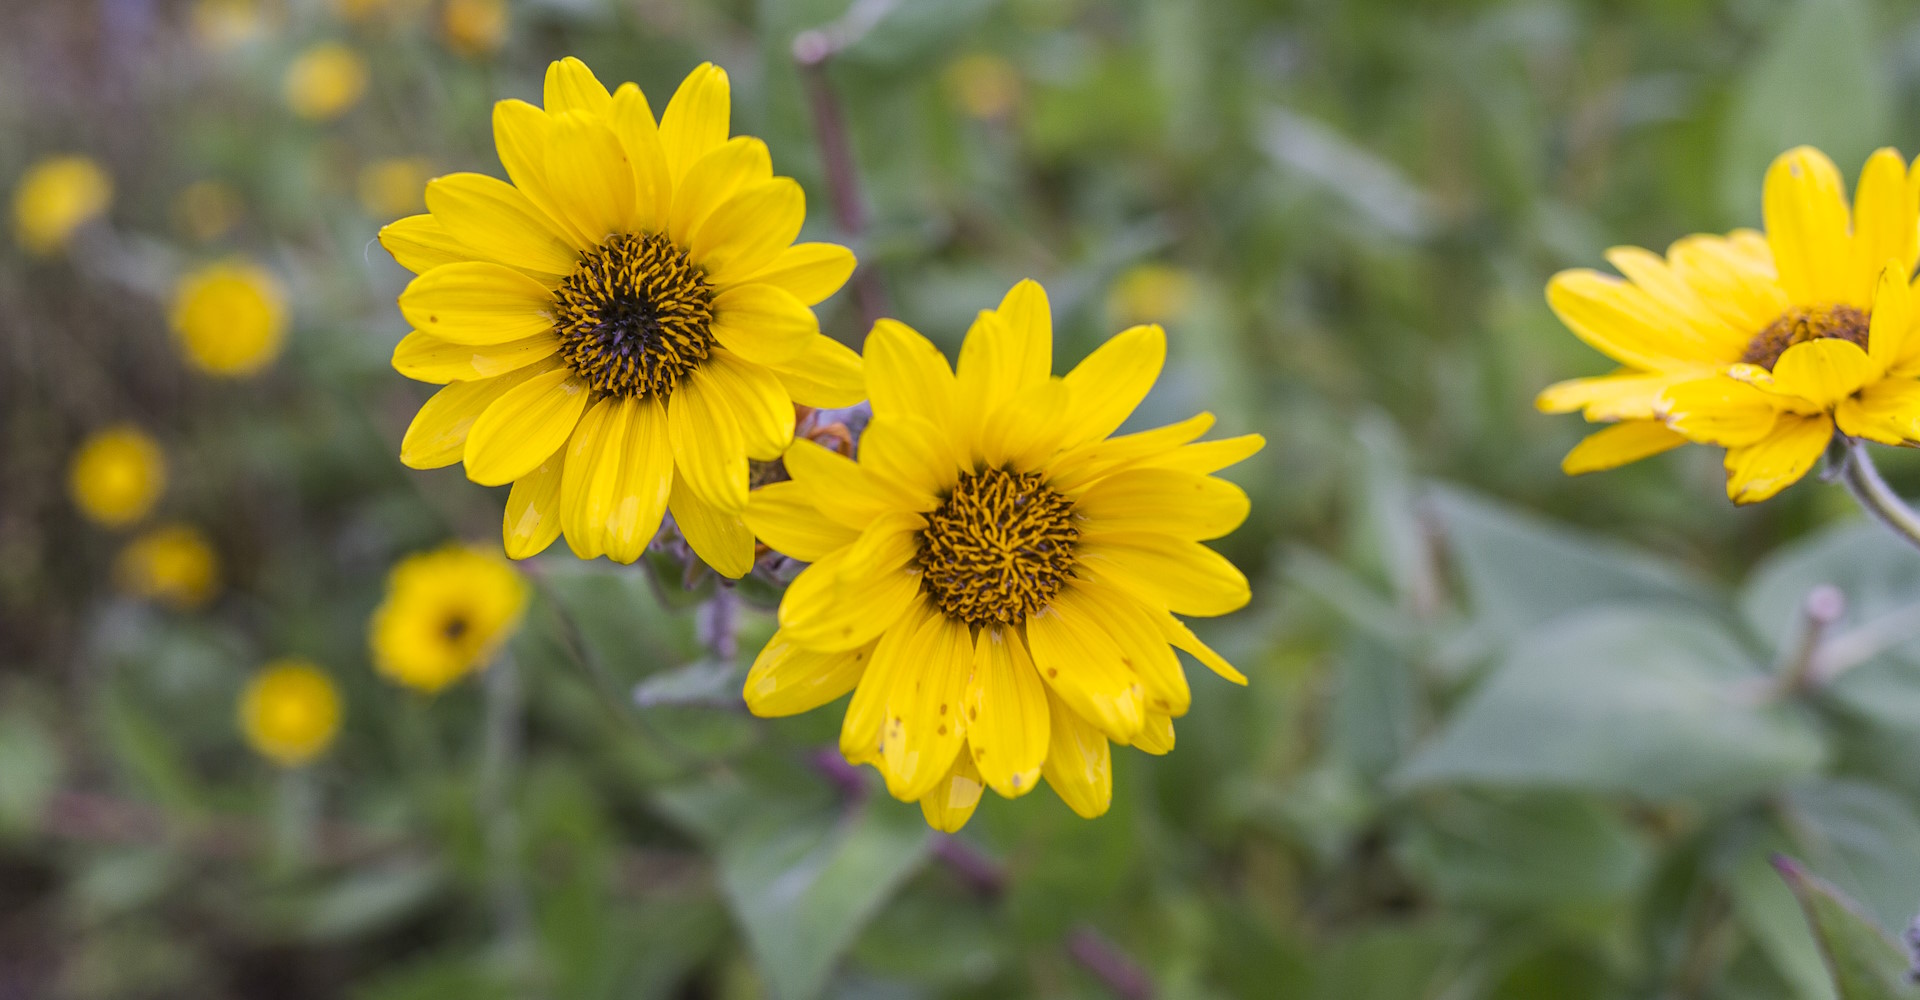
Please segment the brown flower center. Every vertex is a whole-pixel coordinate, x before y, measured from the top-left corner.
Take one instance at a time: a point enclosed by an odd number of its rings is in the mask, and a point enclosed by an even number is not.
[[[948,617],[974,625],[1017,624],[1047,606],[1071,571],[1079,532],[1072,521],[1072,501],[1045,485],[1040,474],[991,469],[963,474],[947,501],[927,516],[928,526],[922,533],[919,560],[923,569],[922,588]]]
[[[555,290],[554,317],[562,359],[597,392],[623,397],[670,394],[680,379],[707,358],[715,343],[711,330],[713,291],[704,274],[692,265],[686,253],[660,234],[618,235],[583,255],[577,268]]]
[[[1847,304],[1810,307],[1794,307],[1789,309],[1753,338],[1740,360],[1771,370],[1785,350],[1797,344],[1823,338],[1846,340],[1864,349],[1868,347],[1869,314]]]

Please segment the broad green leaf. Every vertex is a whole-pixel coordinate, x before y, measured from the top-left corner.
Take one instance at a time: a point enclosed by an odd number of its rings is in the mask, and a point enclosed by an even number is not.
[[[360,936],[389,927],[417,912],[432,899],[444,884],[444,873],[434,864],[415,861],[402,861],[382,867],[368,867],[344,878],[314,898],[303,922],[305,934],[316,941],[332,941]]]
[[[1863,782],[1826,780],[1794,789],[1783,799],[1793,839],[1808,865],[1853,896],[1884,931],[1901,930],[1920,908],[1920,818],[1907,798]]]
[[[1795,897],[1781,879],[1770,859],[1790,846],[1781,832],[1769,827],[1742,848],[1739,859],[1725,879],[1725,887],[1738,924],[1751,936],[1766,961],[1791,987],[1799,1000],[1835,1000],[1834,988],[1822,954],[1815,940],[1807,934],[1805,918]]]
[[[1750,654],[1723,631],[1695,617],[1670,611],[1613,607],[1553,622],[1527,635],[1460,705],[1438,733],[1396,776],[1399,783],[1412,787],[1457,784],[1499,787],[1553,787],[1629,793],[1655,800],[1690,799],[1728,801],[1775,787],[1820,765],[1826,751],[1812,722],[1793,706],[1763,703],[1764,681]]]
[[[1514,910],[1551,906],[1609,904],[1626,900],[1645,880],[1651,868],[1651,847],[1618,812],[1584,796],[1549,794],[1446,795],[1422,802],[1398,854],[1403,864],[1450,904]]]
[[[1799,901],[1829,969],[1840,1000],[1894,1000],[1920,995],[1908,978],[1908,960],[1902,949],[1868,918],[1852,899],[1790,858],[1776,857],[1775,865]]]
[[[839,54],[839,59],[865,67],[892,71],[911,70],[938,56],[998,4],[999,0],[903,0],[891,4],[855,3],[849,6],[847,15],[829,27],[852,41]]]

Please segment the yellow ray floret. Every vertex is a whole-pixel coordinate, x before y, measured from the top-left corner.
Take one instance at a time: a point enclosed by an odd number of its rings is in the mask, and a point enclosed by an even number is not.
[[[1111,743],[1163,754],[1174,746],[1171,720],[1186,713],[1192,697],[1176,648],[1239,684],[1246,680],[1173,615],[1221,615],[1244,606],[1251,594],[1241,571],[1202,542],[1234,531],[1249,513],[1247,494],[1212,474],[1260,449],[1259,435],[1194,443],[1213,423],[1209,414],[1165,428],[1112,437],[1154,384],[1165,358],[1165,336],[1158,326],[1138,326],[1115,336],[1063,378],[1052,376],[1052,326],[1045,292],[1030,280],[1015,287],[996,310],[981,313],[965,338],[956,371],[929,340],[897,321],[876,324],[864,352],[873,414],[854,459],[801,438],[785,454],[789,479],[753,491],[745,521],[771,548],[812,564],[794,580],[779,608],[779,630],[755,661],[744,694],[757,715],[802,713],[851,692],[840,747],[847,760],[878,767],[895,797],[920,803],[930,824],[950,832],[968,821],[984,787],[1017,798],[1044,778],[1075,811],[1090,818],[1106,811],[1111,798]]]
[[[1737,503],[1758,503],[1801,478],[1821,456],[1835,433],[1896,445],[1920,442],[1920,341],[1915,335],[1911,283],[1920,247],[1920,171],[1910,171],[1898,153],[1884,148],[1867,160],[1850,207],[1837,169],[1820,151],[1803,146],[1779,156],[1767,174],[1764,192],[1765,234],[1743,229],[1723,237],[1696,235],[1675,243],[1664,258],[1637,248],[1616,248],[1607,255],[1623,278],[1586,270],[1563,271],[1548,284],[1548,303],[1576,336],[1625,366],[1611,375],[1563,381],[1544,390],[1535,402],[1544,412],[1582,412],[1588,420],[1614,424],[1582,441],[1562,463],[1570,475],[1611,468],[1691,442],[1725,447],[1728,494]]]
[[[528,598],[526,586],[513,566],[494,554],[458,545],[407,557],[391,570],[386,597],[371,619],[369,639],[376,668],[389,679],[430,695],[477,669],[483,669],[519,626]]]
[[[417,276],[399,298],[400,310],[415,329],[396,348],[392,364],[405,376],[446,386],[423,407],[402,441],[401,461],[418,469],[464,463],[469,479],[488,485],[512,484],[502,525],[506,552],[516,559],[535,555],[563,535],[577,556],[632,562],[646,549],[668,511],[697,555],[728,577],[751,569],[755,544],[743,521],[750,462],[776,460],[793,436],[794,406],[849,406],[865,396],[860,356],[820,333],[812,307],[842,287],[854,268],[853,254],[838,245],[794,242],[804,217],[804,196],[792,179],[774,176],[766,144],[752,137],[729,137],[730,91],[726,72],[710,64],[694,69],[657,119],[644,94],[631,82],[610,93],[576,58],[550,65],[542,108],[514,99],[495,105],[494,140],[510,183],[472,172],[438,178],[426,186],[427,212],[383,228],[381,243]]]

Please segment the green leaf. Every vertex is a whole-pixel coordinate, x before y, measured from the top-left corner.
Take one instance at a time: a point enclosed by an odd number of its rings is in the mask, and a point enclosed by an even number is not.
[[[1522,910],[1542,906],[1616,903],[1627,899],[1649,876],[1652,858],[1648,843],[1616,812],[1587,797],[1553,794],[1444,796],[1423,804],[1417,822],[1399,847],[1400,861],[1450,903]]]
[[[57,789],[62,767],[58,746],[48,728],[22,706],[10,708],[0,716],[0,834],[26,833],[37,828],[44,808]]]
[[[391,926],[415,913],[434,897],[444,883],[444,874],[436,865],[414,861],[405,861],[359,871],[342,879],[314,898],[303,922],[304,934],[317,941],[332,941],[364,935]]]
[[[1816,870],[1839,885],[1860,902],[1883,930],[1894,931],[1906,926],[1920,902],[1920,817],[1906,798],[1875,786],[1858,781],[1824,781],[1792,790],[1783,800],[1798,852]]]
[[[855,39],[840,52],[839,59],[865,67],[891,71],[916,70],[937,57],[991,10],[999,0],[901,0],[892,4],[854,3],[848,9],[848,14],[828,28],[848,33]],[[863,11],[881,10],[877,21],[867,18]]]
[[[1523,639],[1452,715],[1438,735],[1397,774],[1397,782],[1412,787],[1457,784],[1503,787],[1556,787],[1630,793],[1656,800],[1697,799],[1722,802],[1773,788],[1820,765],[1826,750],[1812,723],[1794,707],[1762,702],[1763,679],[1749,655],[1723,629],[1678,612],[1614,607],[1546,624]]]
[[[1778,855],[1773,862],[1799,901],[1832,976],[1840,1000],[1894,1000],[1918,995],[1908,977],[1908,960],[1902,949],[1870,920],[1853,900],[1829,883],[1808,872],[1797,861]]]
[[[1720,205],[1729,218],[1748,225],[1758,222],[1762,184],[1766,167],[1777,154],[1799,144],[1813,144],[1828,153],[1848,176],[1855,176],[1868,153],[1891,138],[1894,94],[1891,76],[1881,61],[1866,7],[1860,0],[1800,0],[1781,15],[1749,69],[1734,88],[1721,150]]]

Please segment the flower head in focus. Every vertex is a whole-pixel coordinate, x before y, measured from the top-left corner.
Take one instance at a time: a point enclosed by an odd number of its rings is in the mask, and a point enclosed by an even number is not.
[[[689,75],[657,120],[639,87],[626,83],[611,95],[582,62],[569,58],[548,67],[544,108],[511,99],[494,107],[495,142],[512,184],[470,172],[438,178],[426,187],[427,213],[383,228],[381,242],[417,276],[399,299],[413,330],[394,351],[394,368],[417,380],[448,384],[422,407],[402,441],[401,461],[422,470],[464,462],[468,479],[487,485],[513,484],[502,525],[506,550],[514,559],[534,555],[563,534],[578,557],[633,562],[647,548],[668,509],[695,553],[721,573],[736,578],[751,569],[755,542],[740,517],[747,501],[749,461],[777,459],[794,435],[794,405],[846,406],[864,397],[858,355],[821,334],[811,307],[839,289],[854,268],[850,251],[827,243],[793,243],[804,217],[804,195],[792,179],[772,175],[767,146],[757,138],[729,137],[730,91],[725,71],[705,64]]]
[[[304,659],[286,658],[267,663],[250,681],[239,698],[237,722],[250,747],[279,766],[294,768],[309,763],[329,747],[338,733],[342,717],[342,703],[337,687],[325,671]]]
[[[441,13],[441,24],[448,46],[462,56],[475,57],[490,55],[499,50],[507,34],[509,13],[505,0],[445,0]]]
[[[176,288],[169,318],[187,360],[199,370],[219,377],[238,377],[253,374],[272,362],[282,350],[287,321],[285,295],[279,282],[266,270],[242,260],[211,264],[183,276]]]
[[[96,523],[109,528],[127,527],[145,517],[165,489],[166,463],[159,444],[143,431],[130,425],[116,425],[92,434],[75,453],[69,465],[69,494],[85,516]]]
[[[22,247],[35,255],[49,255],[63,248],[80,227],[105,214],[113,199],[113,180],[96,161],[84,156],[68,155],[47,158],[35,163],[20,179],[15,189],[13,206],[16,238]]]
[[[329,121],[341,116],[359,102],[368,84],[368,68],[361,56],[348,46],[335,42],[325,42],[314,45],[302,53],[289,65],[284,78],[284,96],[290,110],[299,117],[312,121]]]
[[[188,524],[165,524],[144,532],[123,548],[115,563],[115,577],[120,587],[136,596],[180,610],[192,610],[205,606],[219,591],[219,563],[212,545],[203,532]]]
[[[967,822],[985,785],[1010,798],[1029,792],[1042,776],[1077,813],[1090,818],[1106,811],[1111,797],[1110,742],[1163,754],[1173,746],[1172,719],[1186,713],[1191,698],[1176,647],[1238,684],[1246,680],[1173,615],[1225,615],[1248,602],[1249,584],[1237,568],[1200,541],[1224,536],[1245,520],[1247,494],[1211,474],[1252,454],[1264,443],[1258,435],[1192,444],[1214,421],[1208,413],[1168,427],[1110,437],[1147,394],[1165,359],[1165,334],[1156,326],[1133,327],[1111,339],[1063,378],[1053,377],[1049,302],[1039,285],[1024,281],[993,311],[982,313],[966,336],[956,373],[930,341],[900,323],[882,320],[864,350],[873,412],[854,461],[808,440],[797,440],[784,458],[792,478],[754,491],[746,520],[773,549],[812,564],[793,581],[779,608],[779,627],[745,680],[745,698],[755,714],[775,716],[804,712],[853,690],[839,745],[849,761],[876,765],[896,798],[919,801],[931,825],[950,831]]]
[[[391,680],[431,695],[484,665],[518,629],[528,598],[526,586],[517,571],[499,556],[470,547],[457,545],[404,558],[390,573],[386,596],[372,618],[369,637],[376,668]]]
[[[1803,146],[1776,158],[1765,179],[1765,231],[1692,236],[1675,243],[1664,257],[1636,248],[1616,248],[1607,255],[1624,279],[1586,270],[1562,271],[1549,283],[1547,300],[1574,334],[1624,366],[1610,375],[1559,382],[1541,393],[1536,404],[1546,412],[1582,411],[1588,420],[1614,424],[1584,439],[1562,462],[1571,475],[1611,468],[1691,442],[1724,447],[1728,497],[1741,504],[1763,501],[1800,479],[1823,454],[1835,433],[1896,445],[1920,442],[1920,343],[1909,284],[1920,249],[1920,175],[1911,176],[1899,153],[1884,148],[1867,160],[1850,209],[1839,171],[1820,151]]]

